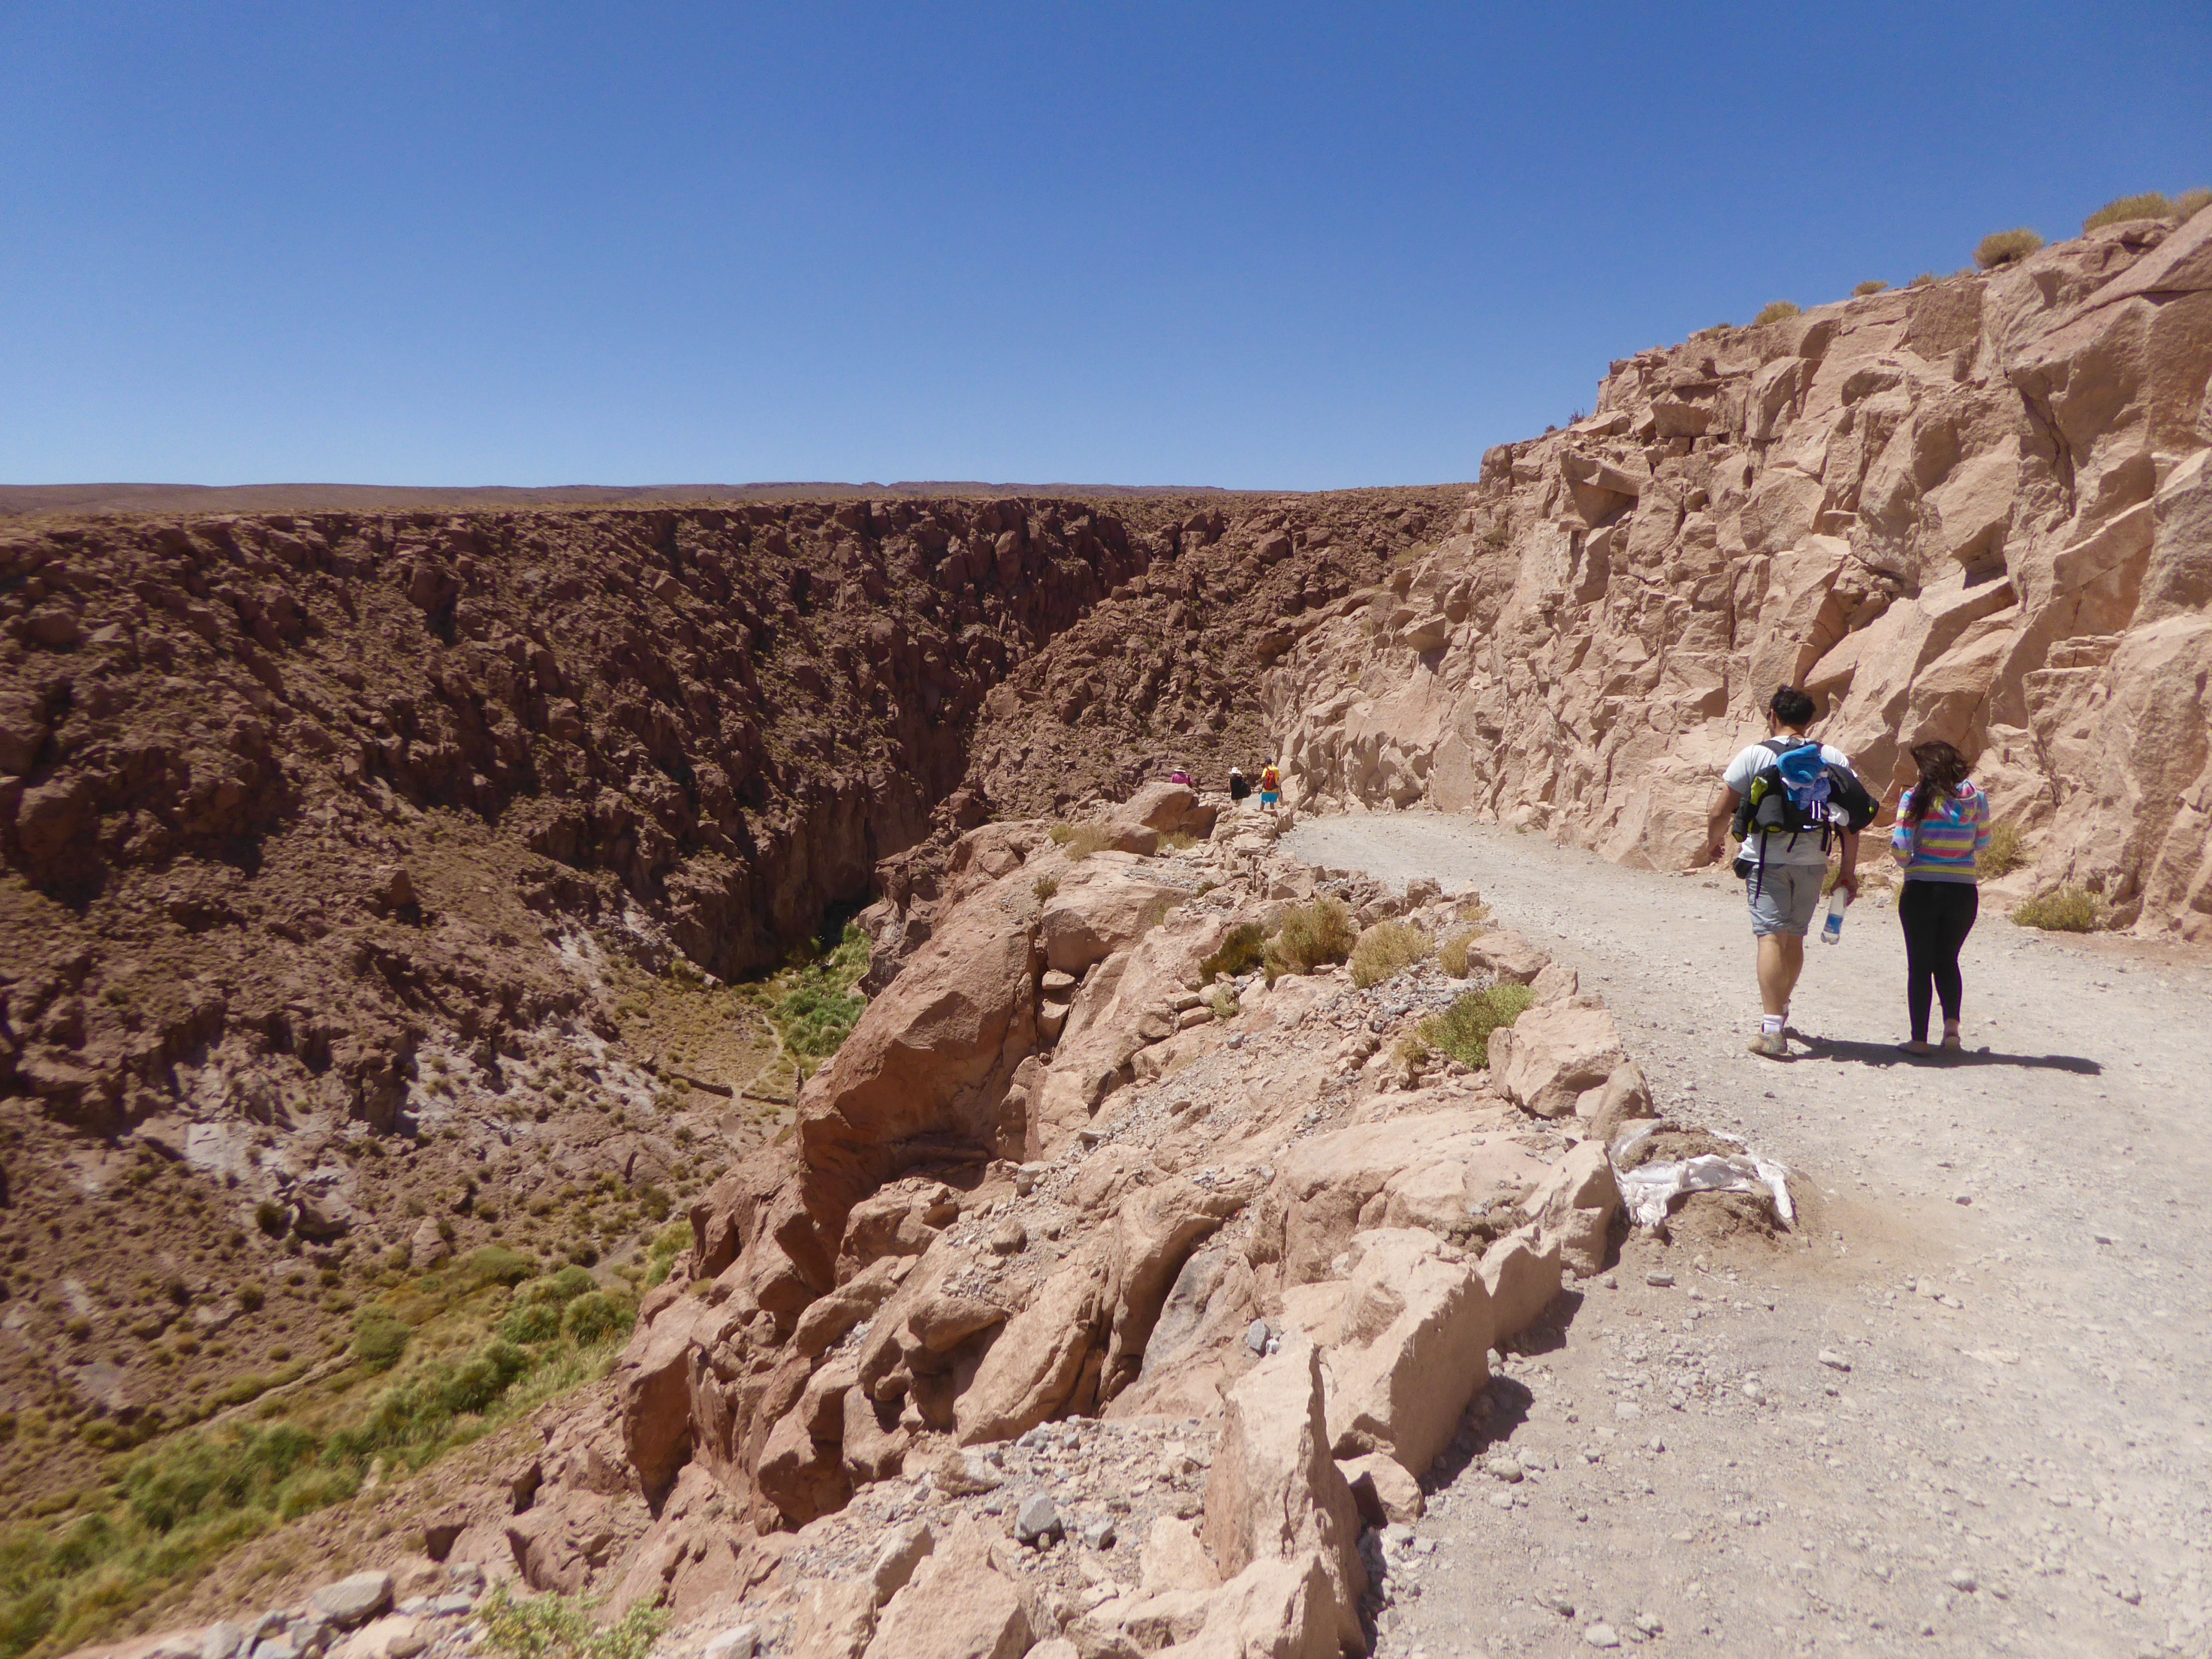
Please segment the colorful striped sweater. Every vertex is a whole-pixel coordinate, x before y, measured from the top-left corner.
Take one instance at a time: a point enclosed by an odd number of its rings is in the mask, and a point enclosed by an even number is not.
[[[1900,802],[1898,818],[1892,832],[1892,853],[1904,867],[1904,879],[1974,883],[1977,879],[1977,860],[1989,845],[1990,835],[1990,809],[1986,796],[1970,781],[1961,781],[1953,798],[1931,810],[1926,819],[1917,824],[1909,819],[1913,792],[1907,790]]]

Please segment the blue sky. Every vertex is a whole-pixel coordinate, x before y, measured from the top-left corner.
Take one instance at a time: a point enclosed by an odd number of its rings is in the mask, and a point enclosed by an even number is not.
[[[2112,195],[2212,182],[2212,6],[2189,3],[1673,6],[580,4],[13,0],[0,10],[0,483],[333,481],[428,484],[966,479],[1325,488],[1472,478],[1482,449],[1585,409],[1607,361],[1785,297],[1814,304],[1863,279],[1958,269],[1983,233],[2026,222],[2057,238]]]

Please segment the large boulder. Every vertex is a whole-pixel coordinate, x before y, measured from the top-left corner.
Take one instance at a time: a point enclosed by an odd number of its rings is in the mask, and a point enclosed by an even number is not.
[[[1308,1551],[1291,1559],[1257,1559],[1204,1600],[1201,1627],[1194,1635],[1160,1650],[1159,1659],[1334,1659],[1343,1649],[1327,1565],[1317,1552]]]
[[[1602,1007],[1569,1003],[1529,1008],[1510,1027],[1493,1033],[1489,1041],[1490,1072],[1499,1089],[1518,1106],[1540,1117],[1559,1117],[1573,1113],[1583,1091],[1601,1086],[1628,1060],[1613,1014]]]
[[[1492,1322],[1492,1346],[1498,1346],[1532,1326],[1560,1291],[1564,1266],[1561,1247],[1558,1237],[1544,1238],[1533,1223],[1496,1239],[1484,1253],[1478,1269],[1489,1298]]]
[[[1359,1234],[1353,1242],[1357,1254],[1336,1322],[1335,1338],[1322,1357],[1328,1380],[1326,1418],[1333,1455],[1340,1459],[1385,1451],[1418,1476],[1449,1443],[1469,1400],[1488,1382],[1487,1353],[1493,1336],[1488,1295],[1480,1275],[1460,1252],[1423,1231],[1385,1229]]]
[[[1523,1201],[1523,1210],[1537,1225],[1547,1245],[1556,1244],[1566,1265],[1579,1277],[1589,1277],[1602,1270],[1607,1249],[1609,1227],[1620,1206],[1620,1196],[1604,1141],[1591,1139],[1576,1145],[1542,1184]]]
[[[988,1534],[973,1522],[962,1523],[942,1547],[921,1560],[909,1581],[884,1606],[866,1659],[1018,1659],[1031,1649],[1034,1632],[1018,1590],[993,1562]]]
[[[1203,801],[1194,791],[1186,786],[1164,781],[1145,785],[1127,801],[1116,809],[1111,817],[1114,824],[1141,827],[1161,836],[1185,834],[1204,840],[1212,835],[1218,808]]]
[[[1368,1580],[1357,1546],[1360,1528],[1354,1499],[1329,1450],[1320,1355],[1310,1341],[1295,1334],[1285,1336],[1279,1352],[1246,1374],[1224,1397],[1222,1426],[1206,1490],[1204,1540],[1218,1570],[1232,1579],[1257,1560],[1295,1562],[1310,1553],[1316,1558],[1327,1583],[1328,1607],[1340,1644],[1355,1653],[1365,1649],[1357,1610]]]

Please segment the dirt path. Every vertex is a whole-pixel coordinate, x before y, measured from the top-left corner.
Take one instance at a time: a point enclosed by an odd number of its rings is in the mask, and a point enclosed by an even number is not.
[[[2212,1514],[2207,1194],[2206,1083],[2212,1068],[2212,975],[2203,960],[2117,940],[2057,942],[1985,915],[1966,949],[1967,1062],[1939,1066],[1904,1058],[1903,945],[1886,901],[1855,906],[1838,947],[1812,946],[1791,1023],[1816,1043],[1784,1066],[1744,1051],[1758,1012],[1741,887],[1731,879],[1635,872],[1486,825],[1423,814],[1336,818],[1302,824],[1285,844],[1316,865],[1476,884],[1498,918],[1573,967],[1615,1010],[1662,1109],[1738,1134],[1792,1166],[1802,1215],[1795,1240],[1631,1241],[1616,1272],[1563,1299],[1556,1330],[1509,1361],[1493,1388],[1490,1437],[1391,1554],[1381,1659],[1583,1653],[1611,1644],[1702,1655],[1998,1653],[2079,1656],[2212,1653],[2205,1577]],[[1528,1470],[1510,1483],[1488,1467],[1507,1453]]]

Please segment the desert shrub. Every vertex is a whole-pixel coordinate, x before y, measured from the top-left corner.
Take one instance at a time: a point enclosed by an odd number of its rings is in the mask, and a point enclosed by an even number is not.
[[[1417,1072],[1432,1058],[1433,1052],[1418,1030],[1405,1033],[1397,1041],[1392,1049],[1392,1060],[1397,1070],[1403,1073]]]
[[[1752,326],[1760,326],[1784,320],[1802,314],[1802,307],[1793,302],[1784,300],[1777,300],[1767,304],[1754,317]]]
[[[1461,995],[1443,1012],[1422,1022],[1418,1030],[1425,1044],[1473,1068],[1486,1067],[1489,1060],[1488,1042],[1494,1030],[1510,1026],[1534,1001],[1534,992],[1526,986],[1502,984]]]
[[[2019,825],[2008,822],[1992,826],[1988,846],[1978,861],[1978,874],[1994,880],[2008,874],[2024,863],[2023,833]]]
[[[1996,270],[2026,258],[2045,246],[2043,237],[2032,229],[2024,227],[1987,235],[1977,246],[1974,255],[1976,265],[1984,270]]]
[[[670,1615],[644,1601],[636,1602],[618,1623],[602,1625],[592,1616],[590,1603],[555,1594],[541,1595],[523,1601],[513,1599],[503,1583],[485,1601],[477,1613],[488,1645],[509,1659],[646,1659]]]
[[[1480,936],[1480,929],[1467,928],[1449,935],[1437,947],[1437,957],[1439,965],[1450,977],[1465,978],[1470,971],[1469,952],[1471,945]]]
[[[125,1503],[141,1524],[152,1533],[166,1534],[184,1524],[226,1511],[252,1507],[275,1508],[279,1488],[299,1470],[312,1462],[319,1449],[312,1433],[294,1425],[279,1423],[264,1430],[247,1425],[219,1438],[196,1432],[178,1437],[130,1466],[121,1482]]]
[[[665,1281],[669,1275],[677,1255],[690,1249],[694,1242],[692,1231],[687,1219],[668,1223],[655,1237],[650,1249],[651,1270],[648,1276],[648,1285],[656,1286]]]
[[[635,1319],[630,1306],[596,1290],[569,1303],[562,1321],[564,1332],[580,1346],[590,1346],[628,1329]]]
[[[1381,921],[1360,933],[1351,954],[1352,979],[1356,988],[1364,988],[1387,980],[1432,954],[1433,945],[1430,937],[1418,927],[1397,921]]]
[[[531,1287],[528,1296],[530,1302],[560,1305],[597,1289],[597,1281],[588,1269],[571,1264]]]
[[[386,1369],[397,1362],[406,1348],[410,1335],[409,1327],[387,1309],[374,1306],[362,1310],[356,1319],[352,1349],[356,1359],[373,1369]]]
[[[1923,271],[1914,277],[1907,286],[1916,289],[1933,285],[1938,279],[1934,272]]]
[[[1188,849],[1198,845],[1198,838],[1188,831],[1174,831],[1162,837],[1158,850],[1162,853],[1173,853]]]
[[[271,1237],[277,1237],[284,1232],[289,1224],[289,1215],[284,1206],[271,1200],[263,1200],[256,1206],[254,1215],[256,1224],[261,1231]]]
[[[823,1060],[836,1053],[866,1008],[866,998],[853,988],[866,970],[872,944],[865,930],[848,923],[838,945],[825,958],[790,970],[787,981],[774,1000],[771,1013],[787,1050],[805,1060]]]
[[[1855,297],[1863,297],[1886,291],[1889,286],[1887,282],[1880,279],[1869,279],[1855,285],[1850,291]]]
[[[2174,216],[2179,220],[2185,222],[2212,203],[2212,188],[2199,187],[2182,192],[2172,199],[2172,207]]]
[[[2135,220],[2166,218],[2173,212],[2173,205],[2163,193],[2152,191],[2113,199],[2089,216],[2083,221],[2082,230],[2087,234],[2105,226]]]
[[[547,1303],[526,1303],[511,1310],[501,1321],[497,1328],[499,1336],[507,1341],[521,1344],[538,1344],[558,1339],[562,1329],[562,1309],[556,1304]]]
[[[1287,912],[1275,937],[1268,943],[1264,958],[1270,982],[1282,972],[1310,973],[1316,966],[1345,962],[1356,941],[1351,911],[1340,899],[1324,896]]]
[[[237,1299],[240,1308],[248,1313],[258,1311],[265,1303],[265,1292],[261,1285],[252,1284],[241,1285],[237,1293]]]
[[[1241,1005],[1232,987],[1224,984],[1217,986],[1206,994],[1206,1002],[1218,1021],[1227,1022],[1241,1013]]]
[[[1032,890],[1035,896],[1041,902],[1048,902],[1057,893],[1060,885],[1055,878],[1040,877],[1033,883]]]
[[[537,1266],[528,1258],[503,1246],[488,1245],[471,1253],[463,1265],[465,1277],[478,1285],[498,1284],[511,1287],[537,1275]]]
[[[1216,950],[1200,963],[1201,986],[1211,985],[1217,977],[1238,977],[1261,966],[1265,956],[1267,936],[1264,927],[1255,922],[1247,922],[1232,929]]]
[[[2046,931],[2083,933],[2096,931],[2104,925],[2103,906],[2096,896],[2080,887],[2065,887],[2039,895],[2015,907],[2010,915],[2015,924]]]

